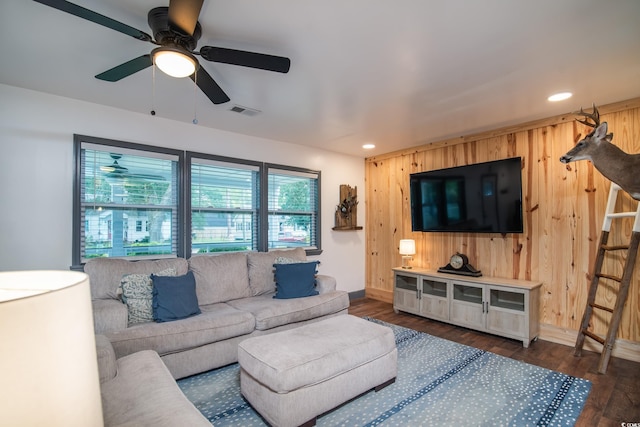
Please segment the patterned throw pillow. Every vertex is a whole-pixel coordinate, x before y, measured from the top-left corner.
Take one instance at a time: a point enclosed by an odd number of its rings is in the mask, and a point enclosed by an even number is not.
[[[121,280],[122,298],[128,309],[128,325],[130,326],[134,324],[153,321],[153,308],[152,304],[153,298],[153,286],[150,274],[137,274],[126,274]],[[175,268],[169,268],[156,273],[157,276],[174,276],[177,274]]]

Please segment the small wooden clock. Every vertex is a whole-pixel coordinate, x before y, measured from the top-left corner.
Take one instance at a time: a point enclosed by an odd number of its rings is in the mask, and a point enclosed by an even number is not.
[[[446,266],[438,268],[438,272],[456,274],[475,277],[479,277],[482,276],[481,271],[474,268],[469,262],[468,257],[464,254],[458,252],[451,256],[449,262]]]

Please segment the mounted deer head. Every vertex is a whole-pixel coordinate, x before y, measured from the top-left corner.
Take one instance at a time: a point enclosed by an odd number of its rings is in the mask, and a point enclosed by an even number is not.
[[[612,143],[613,133],[607,133],[608,129],[607,122],[600,123],[598,110],[594,104],[592,113],[586,113],[581,109],[577,114],[585,117],[585,120],[576,120],[595,129],[581,140],[559,160],[564,164],[581,160],[590,160],[596,169],[607,178],[618,185],[635,199],[640,201],[640,154],[630,154],[626,153]],[[589,123],[587,119],[591,119],[594,123]]]

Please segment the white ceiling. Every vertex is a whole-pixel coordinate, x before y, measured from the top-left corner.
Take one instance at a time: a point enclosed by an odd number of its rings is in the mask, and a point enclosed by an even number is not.
[[[154,108],[158,116],[190,123],[196,114],[199,125],[365,157],[569,112],[580,108],[640,97],[640,0],[335,0],[205,1],[200,17],[203,33],[198,46],[211,45],[290,57],[291,71],[283,74],[199,60],[232,100],[228,104],[214,105],[187,79],[172,79],[157,71],[154,91],[151,67],[115,83],[96,80],[94,75],[148,52],[155,46],[30,0],[2,0],[0,7],[0,83],[7,84],[147,114]],[[153,7],[168,6],[168,0],[73,0],[78,4],[148,33],[147,12]],[[554,104],[545,100],[551,93],[568,90],[576,94],[570,100]],[[252,117],[228,111],[234,104],[262,111]],[[375,143],[375,150],[362,150],[363,143]]]

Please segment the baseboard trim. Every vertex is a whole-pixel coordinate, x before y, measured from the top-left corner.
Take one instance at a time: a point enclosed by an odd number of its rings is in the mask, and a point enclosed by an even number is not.
[[[365,296],[365,290],[361,290],[357,291],[349,292],[349,299],[350,301],[355,299],[364,298]]]
[[[578,331],[559,327],[547,324],[540,324],[540,328],[539,339],[569,346],[574,347],[578,335]],[[612,356],[636,362],[640,362],[640,343],[621,339],[617,339],[612,350]],[[602,345],[588,338],[584,342],[583,350],[595,352],[600,354],[602,350]]]
[[[385,302],[393,304],[393,291],[384,290],[372,288],[366,288],[365,293],[366,297]]]

